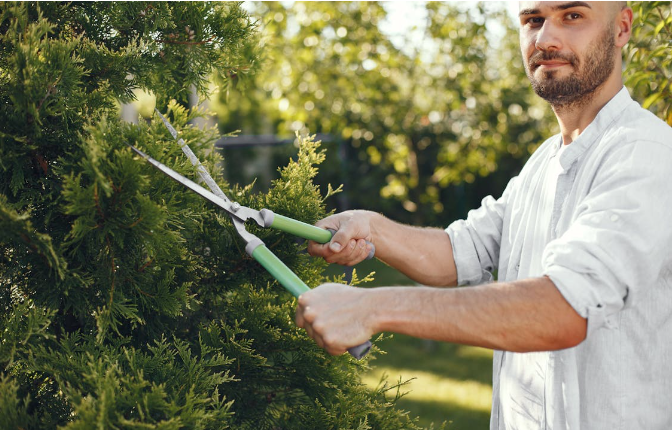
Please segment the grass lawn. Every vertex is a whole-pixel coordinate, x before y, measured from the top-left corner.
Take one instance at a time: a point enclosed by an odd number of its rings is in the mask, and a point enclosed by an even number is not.
[[[420,418],[420,425],[428,428],[432,422],[437,429],[444,421],[448,424],[446,428],[450,430],[476,430],[488,428],[492,393],[492,350],[453,344],[428,341],[395,334],[392,339],[385,340],[377,345],[388,354],[378,356],[371,364],[374,369],[363,375],[363,382],[372,387],[376,387],[384,376],[390,385],[402,380],[413,379],[401,389],[408,392],[398,403],[399,407]],[[375,280],[366,286],[401,285],[413,285],[413,281],[376,259],[361,263],[356,267],[360,278],[373,271]],[[340,266],[332,265],[327,273],[336,274],[343,270]]]

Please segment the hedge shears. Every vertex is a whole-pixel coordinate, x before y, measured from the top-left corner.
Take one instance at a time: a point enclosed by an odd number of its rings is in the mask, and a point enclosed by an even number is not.
[[[334,231],[324,229],[275,213],[268,209],[256,210],[231,201],[222,191],[183,139],[179,138],[177,132],[162,114],[156,110],[164,124],[171,134],[175,138],[185,154],[196,168],[201,179],[209,187],[210,191],[183,176],[129,144],[132,150],[169,177],[223,209],[228,213],[236,230],[246,244],[245,251],[258,262],[288,291],[297,298],[304,292],[309,291],[309,287],[271,251],[266,247],[262,240],[246,230],[245,225],[246,220],[254,220],[260,227],[276,229],[306,239],[315,241],[319,243],[326,243],[330,241],[333,235]],[[361,358],[367,354],[372,344],[368,341],[347,351],[354,357]],[[374,248],[367,258],[373,258]]]

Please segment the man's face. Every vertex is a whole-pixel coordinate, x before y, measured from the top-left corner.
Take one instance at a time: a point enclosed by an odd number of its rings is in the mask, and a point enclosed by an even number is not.
[[[572,106],[586,101],[593,92],[608,79],[614,68],[614,23],[611,17],[613,4],[606,8],[604,3],[570,2],[535,2],[520,4],[521,46],[526,72],[536,93],[555,107]]]

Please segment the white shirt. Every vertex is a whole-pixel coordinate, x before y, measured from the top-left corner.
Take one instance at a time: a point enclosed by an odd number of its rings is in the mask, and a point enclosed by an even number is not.
[[[503,418],[501,422],[507,422],[510,428],[542,428],[545,419],[544,404],[545,370],[548,366],[550,356],[545,352],[531,352],[523,354],[505,354],[501,366],[501,379],[499,396]],[[524,209],[537,211],[529,224],[530,228],[522,233],[528,237],[529,246],[521,249],[521,261],[527,266],[521,269],[531,277],[543,277],[542,254],[551,237],[551,222],[557,182],[560,174],[565,173],[559,160],[568,145],[562,145],[559,140],[556,145],[560,147],[540,170],[544,173],[536,176],[536,183],[531,184],[528,206]],[[523,405],[519,402],[522,397],[526,399]]]
[[[535,199],[548,167],[560,146],[560,135],[550,138],[533,155],[518,176],[511,180],[500,199],[485,197],[480,208],[470,212],[466,220],[456,221],[446,229],[452,242],[459,283],[463,285],[488,282],[497,268],[500,281],[507,281],[547,275],[574,309],[588,321],[587,338],[578,346],[564,350],[536,353],[535,367],[520,366],[522,354],[495,350],[493,364],[493,397],[491,429],[643,430],[672,429],[672,218],[672,128],[633,101],[624,87],[599,113],[592,123],[557,157],[563,170],[557,177],[548,235],[538,234],[536,220],[547,211],[551,200]],[[534,261],[538,249],[543,249],[540,268]]]

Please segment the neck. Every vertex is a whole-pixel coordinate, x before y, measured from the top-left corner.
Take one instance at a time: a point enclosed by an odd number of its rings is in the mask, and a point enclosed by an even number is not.
[[[620,73],[620,68],[616,68],[614,73],[600,86],[596,90],[589,94],[583,99],[570,105],[554,105],[552,108],[558,120],[563,141],[565,145],[569,144],[575,140],[595,118],[601,109],[620,91],[623,86],[622,79]]]

